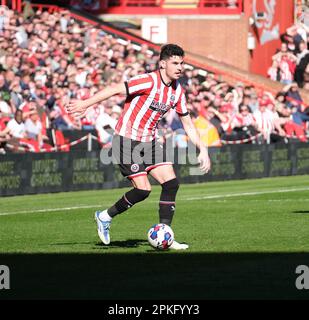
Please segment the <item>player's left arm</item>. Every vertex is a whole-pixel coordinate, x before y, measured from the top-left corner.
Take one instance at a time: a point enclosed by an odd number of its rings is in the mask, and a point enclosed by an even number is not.
[[[208,149],[203,142],[200,137],[195,126],[194,125],[190,115],[188,114],[186,115],[180,117],[180,118],[186,133],[190,139],[196,146],[199,150],[200,152],[198,158],[198,160],[200,164],[200,168],[203,172],[207,173],[210,169],[211,167],[211,163],[208,152]]]

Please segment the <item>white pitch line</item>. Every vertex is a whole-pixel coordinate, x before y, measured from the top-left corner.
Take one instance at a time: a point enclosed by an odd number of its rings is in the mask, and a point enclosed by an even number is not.
[[[88,205],[86,206],[81,206],[67,207],[57,208],[47,209],[43,209],[27,211],[6,212],[2,213],[0,211],[0,216],[11,215],[17,214],[36,213],[54,212],[57,211],[67,211],[86,208],[97,208],[102,206],[100,205]]]
[[[193,197],[185,199],[176,199],[179,200],[191,201],[195,200],[212,199],[228,197],[248,196],[255,195],[269,194],[276,193],[296,192],[299,191],[309,191],[309,187],[305,187],[305,188],[283,189],[275,190],[264,191],[256,192],[251,192],[237,193],[218,195],[214,195],[199,197]]]
[[[202,200],[213,199],[226,198],[244,196],[250,196],[266,194],[280,193],[284,193],[302,191],[309,191],[309,187],[305,187],[303,188],[296,188],[272,190],[255,192],[233,193],[229,194],[213,195],[199,197],[181,198],[177,198],[177,201],[189,201]],[[0,216],[14,215],[18,214],[35,213],[40,213],[60,211],[68,211],[72,210],[81,209],[98,208],[102,207],[102,203],[101,205],[85,205],[81,206],[67,207],[47,209],[43,209],[27,211],[4,212],[2,214],[0,211]],[[157,203],[157,201],[149,201],[152,203]]]

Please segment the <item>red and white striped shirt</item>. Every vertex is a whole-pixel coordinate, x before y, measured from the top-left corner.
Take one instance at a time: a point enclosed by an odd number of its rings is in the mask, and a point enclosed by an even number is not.
[[[127,90],[127,98],[125,102],[124,111],[120,117],[116,126],[115,131],[116,134],[135,140],[143,142],[151,141],[155,138],[157,126],[163,116],[170,108],[174,108],[179,115],[183,116],[188,114],[184,90],[176,79],[170,85],[166,85],[162,79],[159,70],[151,73],[135,76],[125,83]]]

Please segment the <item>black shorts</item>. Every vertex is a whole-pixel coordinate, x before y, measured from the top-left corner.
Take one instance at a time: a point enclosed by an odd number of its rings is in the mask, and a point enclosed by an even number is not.
[[[162,144],[156,140],[149,142],[143,142],[132,140],[128,138],[118,135],[114,135],[112,143],[112,152],[114,163],[118,164],[121,172],[124,177],[131,179],[135,177],[143,175],[147,175],[151,170],[159,166],[168,165],[174,164],[170,161],[167,161],[166,146],[165,144]]]

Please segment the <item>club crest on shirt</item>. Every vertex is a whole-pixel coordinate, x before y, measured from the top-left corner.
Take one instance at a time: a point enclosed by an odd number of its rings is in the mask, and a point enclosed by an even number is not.
[[[176,96],[172,94],[170,98],[171,101],[174,102],[176,97],[174,97]]]
[[[133,172],[137,172],[139,169],[139,165],[137,164],[132,164],[131,167],[131,171]]]

